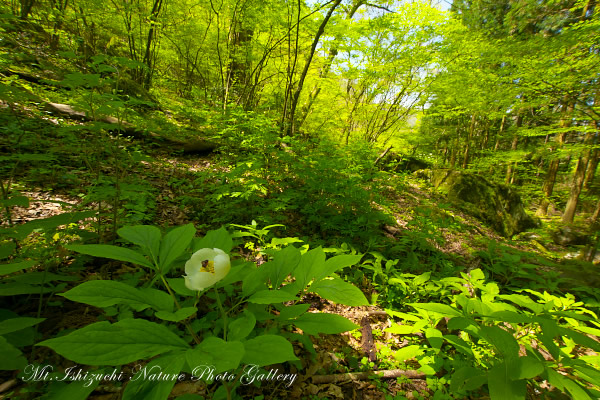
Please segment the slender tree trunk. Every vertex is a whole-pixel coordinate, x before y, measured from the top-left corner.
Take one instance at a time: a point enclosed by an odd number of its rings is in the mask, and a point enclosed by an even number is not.
[[[35,3],[35,0],[21,0],[20,2],[21,6],[19,19],[26,20],[31,12],[33,7]]]
[[[508,165],[506,173],[505,182],[507,185],[512,183],[514,180],[514,176],[518,162],[516,161]],[[516,132],[511,144],[511,151],[516,151],[518,147],[518,143],[519,139],[518,134]],[[521,127],[523,118],[520,110],[517,116],[515,125],[517,129]]]
[[[600,160],[600,149],[594,149],[591,153],[590,159],[587,172],[584,184],[584,189],[589,189],[591,186],[595,177],[596,170]],[[597,130],[600,130],[600,120],[596,124]],[[597,143],[597,139],[593,142]]]
[[[163,4],[163,0],[155,0],[153,6],[150,16],[150,26],[147,37],[145,53],[143,60],[143,63],[147,65],[148,69],[145,75],[143,82],[145,88],[149,89],[151,85],[151,82],[154,70],[154,58],[152,50],[152,45],[156,38],[157,34],[157,30],[158,18]]]
[[[560,161],[558,156],[550,160],[547,173],[544,182],[542,190],[545,197],[541,201],[537,211],[535,215],[542,216],[547,215],[549,204],[550,206],[550,197],[551,197],[558,172]],[[567,128],[571,125],[570,116],[574,108],[572,104],[562,106],[565,112],[565,116],[561,120],[560,126],[563,128]],[[557,145],[555,149],[549,149],[551,150],[560,149],[566,140],[567,132],[563,131],[557,136]]]
[[[308,71],[321,36],[323,35],[326,26],[336,8],[340,5],[342,0],[335,0],[329,10],[319,27],[314,39],[307,59],[303,70],[300,76],[299,82],[293,96],[289,115],[288,119],[289,123],[289,136],[293,136],[298,129],[295,119],[296,117],[296,110],[299,98],[303,88],[304,82],[308,73]]]
[[[64,18],[65,13],[68,6],[68,0],[60,0],[53,3],[53,9],[59,13],[55,16],[55,20],[53,28],[53,33],[52,33],[50,46],[52,50],[57,50],[59,45],[60,39],[60,30],[62,29]]]
[[[308,100],[301,109],[297,124],[298,124],[298,128],[303,124],[321,90],[320,82],[316,82],[309,96]],[[334,60],[338,53],[338,49],[334,46],[330,50],[324,65],[319,74],[319,79],[326,78],[330,70]],[[365,4],[364,0],[356,0],[346,15],[346,19],[348,20],[352,19],[355,14],[360,7]]]
[[[565,223],[573,223],[576,210],[580,194],[582,190],[590,157],[590,149],[585,149],[582,155],[578,159],[574,175],[569,198],[563,215],[562,220]],[[585,143],[588,144],[591,140],[591,134],[587,133]]]
[[[294,54],[293,61],[291,55],[291,28],[287,37],[288,41],[288,55],[287,59],[288,63],[287,68],[287,79],[281,124],[281,131],[284,132],[289,133],[291,128],[291,121],[289,117],[290,102],[292,98],[292,93],[296,68],[298,59],[299,47],[299,39],[301,16],[301,8],[302,2],[299,0],[297,3],[298,7],[295,40]],[[289,25],[291,26],[291,17],[289,17]],[[287,14],[291,16],[291,13]]]
[[[466,169],[468,165],[470,157],[470,153],[471,143],[473,139],[474,132],[476,120],[476,114],[473,114],[472,116],[470,125],[465,145],[465,149],[462,166],[463,169]]]

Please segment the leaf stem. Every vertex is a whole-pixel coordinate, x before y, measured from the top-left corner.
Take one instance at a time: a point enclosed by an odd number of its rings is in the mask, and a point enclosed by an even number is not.
[[[227,330],[228,322],[227,315],[222,305],[218,291],[216,287],[214,289],[216,297],[216,300],[222,316],[223,322],[223,328],[224,330],[223,334],[223,338],[226,342],[227,338]]]
[[[173,299],[178,310],[182,309],[181,308],[174,293],[168,284],[166,280],[162,274],[160,274],[160,277],[165,287]],[[188,321],[187,320],[183,322],[191,336],[196,344],[200,344],[201,342],[200,338],[197,335],[192,328]]]

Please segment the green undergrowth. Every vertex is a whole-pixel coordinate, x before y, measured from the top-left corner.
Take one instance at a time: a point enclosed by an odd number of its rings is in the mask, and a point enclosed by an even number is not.
[[[356,356],[343,355],[348,370],[415,369],[424,375],[428,389],[420,395],[440,399],[472,397],[498,399],[557,398],[566,395],[579,400],[599,397],[599,289],[565,273],[556,251],[517,251],[518,241],[498,243],[476,235],[451,207],[408,191],[411,184],[426,186],[410,176],[390,174],[373,167],[379,153],[365,144],[344,146],[323,140],[283,137],[269,114],[238,109],[194,108],[184,100],[166,99],[163,111],[119,89],[126,87],[118,72],[137,67],[128,60],[103,57],[87,60],[60,55],[61,85],[36,85],[11,76],[2,76],[0,119],[0,177],[2,181],[0,243],[0,295],[2,300],[0,342],[2,378],[20,380],[8,393],[11,398],[64,397],[66,392],[84,399],[101,385],[96,379],[87,384],[59,381],[58,370],[49,381],[26,382],[28,365],[80,365],[87,373],[132,375],[138,362],[150,369],[161,364],[169,374],[193,374],[195,364],[214,364],[216,374],[243,372],[242,365],[278,365],[283,374],[303,374],[316,357],[312,343],[327,335],[350,331],[358,337],[358,325],[328,310],[310,310],[310,295],[353,308],[369,305],[387,310],[388,327],[375,332],[378,362],[357,362]],[[86,112],[120,116],[146,129],[175,137],[196,138],[199,131],[219,143],[215,155],[189,160],[206,164],[202,168],[185,166],[178,153],[117,135],[110,126],[73,121],[48,114],[42,105],[45,100],[63,101]],[[231,258],[231,271],[214,287],[191,290],[185,285],[186,263],[201,248],[222,249]],[[144,379],[128,383],[112,380],[122,399],[167,398],[176,381],[153,382]],[[207,378],[206,398],[245,398],[267,382],[220,381]],[[67,196],[60,215],[36,219],[34,202],[42,194]],[[170,190],[170,202],[187,211],[188,224],[175,224],[161,215],[158,199]],[[441,250],[454,235],[480,244],[465,256]],[[406,216],[407,226],[391,238],[384,234],[383,226],[396,226],[394,213]],[[393,201],[408,194],[418,206],[402,210]],[[3,52],[3,67],[28,57]],[[267,387],[275,398],[288,396],[275,385]],[[57,317],[67,313],[86,316],[74,322]],[[138,342],[155,334],[155,341]],[[74,73],[78,63],[86,72]],[[574,270],[585,265],[574,260]],[[382,392],[386,386],[374,377]]]

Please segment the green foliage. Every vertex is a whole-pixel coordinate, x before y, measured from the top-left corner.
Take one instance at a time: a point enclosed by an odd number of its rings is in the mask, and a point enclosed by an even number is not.
[[[88,255],[114,259],[139,265],[149,270],[152,283],[158,280],[166,291],[148,287],[136,287],[124,282],[109,280],[99,280],[84,282],[64,293],[65,298],[107,310],[114,306],[125,307],[137,313],[147,310],[156,317],[156,322],[131,314],[112,324],[106,321],[93,323],[64,335],[45,340],[37,345],[49,347],[67,359],[86,365],[120,365],[161,355],[144,368],[159,365],[175,375],[180,373],[197,374],[199,366],[213,366],[215,373],[237,370],[243,364],[259,367],[298,359],[286,333],[290,326],[297,326],[307,335],[341,333],[358,327],[339,315],[307,313],[308,307],[299,303],[304,294],[314,292],[329,300],[348,305],[367,305],[366,299],[359,289],[335,276],[337,271],[360,262],[361,255],[338,255],[327,259],[321,247],[304,253],[291,246],[269,251],[271,260],[257,267],[252,263],[236,262],[226,278],[215,284],[213,297],[217,304],[203,303],[215,310],[197,316],[200,298],[212,296],[207,291],[197,292],[182,289],[183,278],[165,279],[168,273],[180,275],[178,261],[202,247],[217,248],[230,252],[234,243],[229,233],[224,229],[210,231],[202,239],[194,238],[195,230],[191,224],[171,229],[164,237],[157,227],[144,225],[128,226],[119,229],[118,235],[137,246],[132,248],[109,245],[69,245],[69,249]],[[134,381],[126,386],[126,396],[135,396],[148,389],[148,384]],[[219,288],[226,292],[227,305],[236,305],[225,311]],[[167,398],[171,387],[165,383],[158,398]],[[240,383],[226,384],[228,393]]]
[[[462,278],[445,278],[435,282],[438,287],[449,289],[440,299],[449,303],[425,302],[407,304],[415,311],[401,312],[389,310],[390,315],[402,320],[401,324],[393,326],[387,330],[393,334],[419,334],[423,339],[412,340],[412,345],[397,350],[393,356],[399,361],[415,358],[420,363],[420,370],[431,376],[444,370],[451,385],[442,389],[452,395],[479,395],[487,388],[492,399],[526,399],[526,390],[541,391],[538,379],[547,380],[558,389],[576,398],[592,398],[598,391],[597,380],[583,371],[593,371],[594,363],[577,346],[597,351],[600,345],[583,333],[598,330],[597,315],[592,311],[573,301],[569,295],[562,297],[527,289],[518,294],[500,295],[498,285],[493,282],[486,282],[482,270],[476,269],[467,274],[461,272]],[[423,280],[422,277],[407,277],[403,279],[405,286],[415,285],[412,281]]]
[[[212,220],[212,224],[227,223],[244,224],[253,219],[259,223],[274,222],[286,225],[295,225],[297,219],[303,220],[303,225],[300,234],[324,239],[329,243],[334,243],[346,237],[358,242],[369,242],[382,224],[390,222],[391,216],[373,207],[373,201],[383,201],[375,195],[379,182],[371,163],[375,156],[366,146],[343,150],[333,143],[306,143],[302,141],[289,141],[284,145],[277,145],[275,131],[267,134],[236,137],[232,134],[230,146],[234,148],[251,149],[251,153],[236,152],[238,161],[233,165],[226,164],[216,172],[212,171],[201,174],[192,187],[188,193],[189,201],[197,210],[199,220]],[[242,123],[236,126],[237,132],[246,132],[247,126]],[[202,200],[192,200],[190,196],[198,196]],[[235,131],[231,126],[227,131]]]

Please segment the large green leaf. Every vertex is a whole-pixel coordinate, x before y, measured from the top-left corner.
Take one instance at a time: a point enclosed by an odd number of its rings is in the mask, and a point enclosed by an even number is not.
[[[336,334],[352,330],[359,328],[360,327],[347,319],[337,314],[321,313],[305,313],[293,321],[294,325],[301,329],[305,334],[316,335],[320,333],[331,334]]]
[[[7,199],[0,199],[0,206],[3,207],[9,207],[16,206],[26,208],[30,207],[29,206],[29,198],[25,196],[13,196]]]
[[[177,258],[183,254],[190,244],[196,232],[196,231],[192,223],[175,228],[166,234],[160,246],[159,264],[163,274],[168,272],[172,264]]]
[[[167,278],[167,282],[174,292],[180,295],[185,296],[196,296],[197,292],[189,289],[185,286],[185,279],[183,278]]]
[[[20,262],[0,265],[0,275],[7,275],[21,270],[24,269],[30,268],[36,264],[37,262],[33,260],[26,260],[28,261],[24,261]]]
[[[131,377],[123,393],[122,400],[135,400],[139,399],[150,400],[164,400],[168,398],[176,382],[178,382],[180,377],[184,377],[180,373],[185,362],[185,357],[183,352],[177,351],[159,357],[137,370],[135,375]]]
[[[564,327],[559,327],[558,331],[560,335],[568,337],[573,340],[578,344],[589,348],[597,352],[600,352],[600,343],[581,333]]]
[[[247,310],[245,310],[243,315],[230,323],[228,327],[228,332],[227,339],[230,341],[243,340],[251,333],[254,328],[256,324],[256,319],[253,313]]]
[[[0,243],[0,260],[7,258],[14,252],[16,248],[16,244],[13,242],[8,242],[4,243]]]
[[[309,251],[302,255],[298,265],[293,272],[293,275],[301,288],[306,287],[317,274],[320,269],[321,271],[324,267],[326,255],[321,247]]]
[[[543,373],[544,369],[544,364],[540,361],[534,357],[530,356],[526,356],[522,357],[519,357],[508,364],[511,369],[510,378],[511,380],[526,379],[531,379]]]
[[[133,250],[126,248],[110,245],[91,245],[72,245],[64,246],[68,249],[80,253],[97,257],[108,258],[131,263],[147,267],[154,270],[153,264],[148,261],[143,255]]]
[[[100,380],[96,379],[91,380],[76,381],[69,383],[58,381],[53,382],[49,385],[47,394],[42,398],[45,400],[62,400],[66,399],[73,400],[86,400],[95,389],[100,384]],[[93,371],[93,373],[106,374],[102,369],[97,371]],[[61,379],[64,377],[64,373],[63,376],[55,377],[55,379]]]
[[[94,323],[64,336],[43,341],[36,345],[49,347],[64,357],[77,363],[92,365],[120,365],[139,360],[144,360],[172,350],[188,350],[189,345],[166,327],[158,324],[141,319],[125,319],[113,324],[105,321]]]
[[[298,360],[294,353],[291,343],[281,336],[275,335],[262,335],[247,341],[244,344],[245,352],[242,360],[245,364],[261,366],[270,365],[289,361]]]
[[[267,275],[268,271],[260,267],[252,269],[244,278],[242,286],[242,292],[243,296],[250,296],[256,292],[260,289],[266,289]]]
[[[94,211],[79,211],[81,212],[65,213],[53,216],[48,218],[31,221],[13,228],[13,233],[7,234],[11,237],[14,237],[20,240],[24,239],[28,235],[35,229],[42,229],[46,231],[49,231],[63,225],[67,225],[86,218],[94,217],[97,213]]]
[[[2,355],[0,358],[0,370],[16,370],[24,368],[27,364],[27,361],[19,349],[18,349],[8,342],[4,337],[0,336],[0,354]]]
[[[19,331],[28,327],[33,326],[40,323],[46,319],[43,318],[19,317],[18,318],[14,318],[3,320],[0,326],[0,335],[2,335],[13,332]]]
[[[445,340],[456,348],[457,350],[470,357],[474,357],[473,351],[470,346],[466,341],[459,337],[455,335],[444,335],[444,340]]]
[[[501,328],[496,326],[489,327],[482,327],[480,331],[481,335],[490,343],[495,346],[498,352],[503,355],[504,360],[516,359],[518,356],[519,348],[519,344],[512,334]]]
[[[422,309],[427,311],[436,313],[440,314],[445,317],[459,317],[464,315],[461,312],[454,308],[450,306],[444,304],[436,303],[409,303],[408,305],[418,309]]]
[[[564,379],[563,383],[565,388],[569,393],[573,400],[592,400],[592,397],[578,384],[574,381],[569,379]]]
[[[9,282],[10,283],[2,284],[0,286],[0,296],[13,296],[25,294],[34,294],[47,293],[55,291],[57,287],[47,287],[35,286],[26,284]]]
[[[239,365],[245,352],[243,343],[236,341],[225,341],[216,337],[208,337],[193,349],[187,351],[185,357],[193,375],[201,379],[205,378],[211,373],[218,374],[222,372],[235,370]]]
[[[249,302],[259,304],[271,304],[280,303],[288,301],[299,300],[294,294],[288,292],[283,289],[279,290],[262,290],[257,292],[251,296],[248,300]]]
[[[196,238],[193,243],[193,250],[194,252],[200,249],[205,248],[218,248],[222,250],[226,253],[229,253],[233,247],[233,241],[228,231],[222,226],[219,230],[211,230],[201,239]]]
[[[70,300],[87,304],[102,308],[112,306],[118,304],[126,304],[138,311],[150,307],[157,311],[171,312],[173,309],[173,298],[164,292],[159,290],[149,288],[143,289],[138,289],[121,282],[108,280],[95,280],[85,282],[62,294],[62,295]]]
[[[488,371],[488,387],[491,400],[521,400],[525,399],[526,391],[526,382],[523,380],[511,380],[510,377],[512,372],[506,363],[502,362]]]
[[[358,306],[369,305],[368,301],[360,289],[349,283],[344,281],[338,277],[334,277],[336,278],[324,279],[315,283],[310,286],[309,291],[317,294],[324,298],[333,302],[350,306]]]
[[[394,358],[399,361],[403,362],[407,360],[411,359],[423,354],[425,350],[418,345],[410,345],[401,348],[394,352]]]
[[[289,246],[274,254],[274,259],[261,265],[260,268],[264,270],[271,283],[274,288],[278,288],[288,276],[296,267],[300,261],[301,255],[299,250],[293,246]]]
[[[459,391],[466,390],[468,391],[477,389],[487,382],[487,376],[485,372],[481,369],[466,366],[461,368],[457,369],[451,378],[450,391],[455,393]]]
[[[155,314],[156,317],[166,321],[177,322],[182,321],[191,316],[197,313],[197,307],[186,307],[178,310],[176,312],[158,311]]]
[[[310,304],[295,304],[297,305],[283,306],[279,310],[280,312],[276,319],[283,321],[295,318],[304,313],[310,308]]]
[[[318,270],[315,277],[317,281],[334,273],[341,269],[358,263],[362,257],[362,255],[340,255],[331,258],[326,261],[324,267]]]
[[[159,248],[161,239],[161,232],[157,227],[148,225],[137,225],[133,226],[126,226],[118,230],[117,232],[120,237],[140,246],[142,248],[147,251],[148,255],[156,262],[158,261]]]

